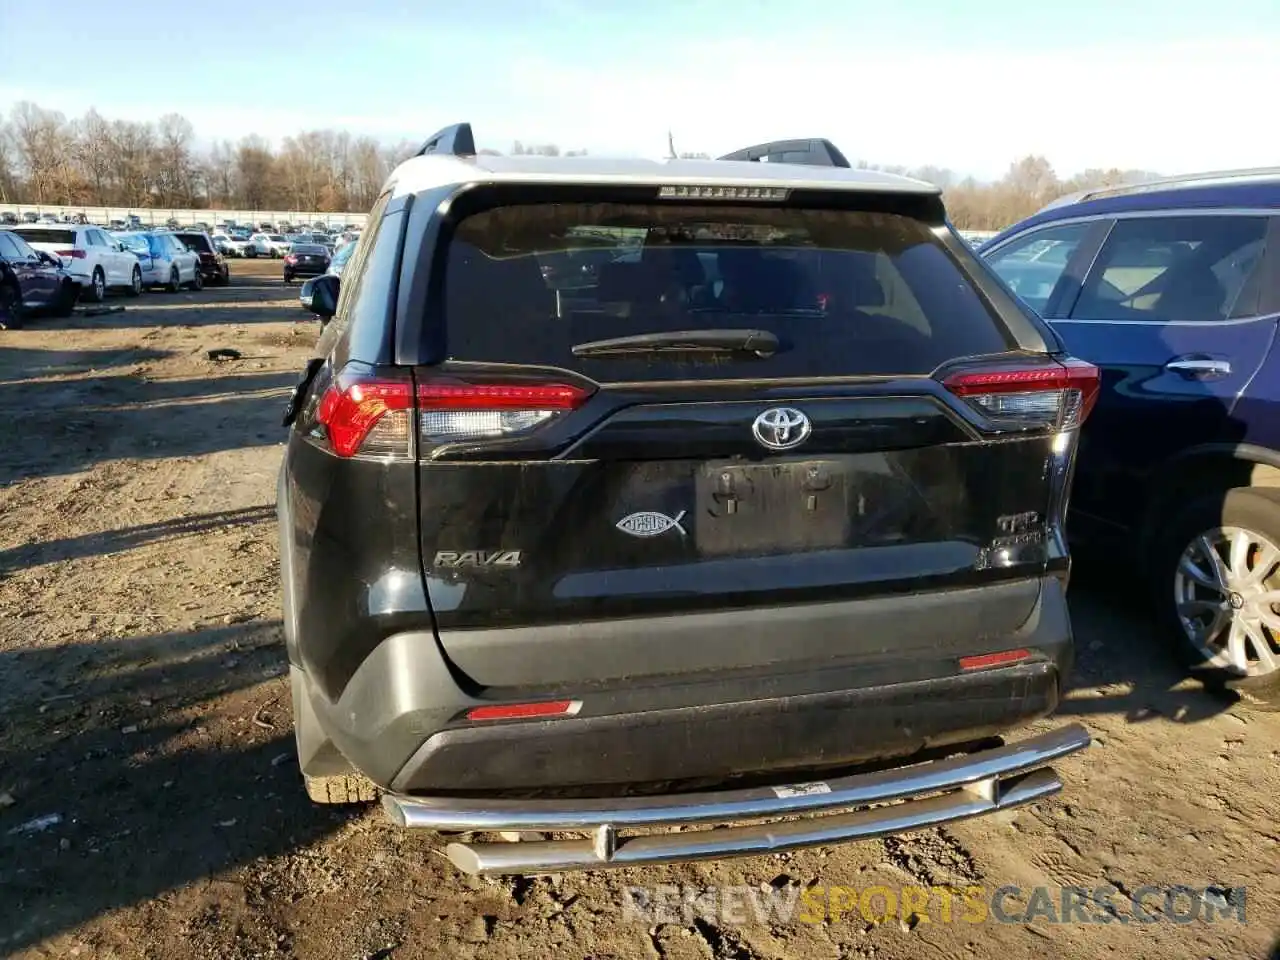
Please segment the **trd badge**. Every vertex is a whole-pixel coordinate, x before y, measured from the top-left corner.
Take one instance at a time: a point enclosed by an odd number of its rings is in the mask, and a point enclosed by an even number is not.
[[[686,531],[681,522],[687,513],[682,510],[674,518],[656,511],[644,511],[631,514],[616,523],[616,527],[623,532],[636,537],[645,538],[657,536],[674,529],[681,535],[686,535]]]

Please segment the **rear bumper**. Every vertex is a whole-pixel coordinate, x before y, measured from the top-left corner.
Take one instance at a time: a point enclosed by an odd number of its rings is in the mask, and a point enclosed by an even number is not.
[[[465,831],[585,831],[585,839],[486,843],[450,843],[446,852],[455,865],[470,874],[521,874],[629,866],[777,852],[842,841],[883,836],[978,816],[1042,799],[1059,791],[1062,784],[1048,763],[1089,746],[1090,736],[1082,726],[1075,724],[1017,743],[944,760],[830,780],[786,786],[603,801],[532,801],[421,799],[392,794],[384,796],[384,808],[393,821],[404,827]],[[772,818],[774,822],[621,837],[618,830],[748,821]],[[776,817],[802,817],[778,823]]]
[[[1051,662],[1037,663],[930,680],[865,687],[848,675],[839,689],[657,709],[528,722],[477,724],[446,729],[430,735],[389,784],[393,791],[422,794],[527,791],[532,794],[575,788],[597,793],[621,786],[687,781],[730,782],[763,774],[782,776],[790,771],[826,769],[910,755],[926,749],[984,739],[1055,710],[1059,696],[1059,672]]]
[[[1071,632],[1063,582],[1054,577],[1032,582],[1032,608],[1005,630],[947,639],[947,620],[985,591],[957,591],[951,606],[936,609],[933,648],[901,631],[910,620],[867,619],[867,601],[773,608],[760,615],[787,614],[769,623],[796,659],[766,658],[741,634],[749,655],[735,661],[722,649],[716,669],[697,662],[681,673],[645,674],[638,670],[615,681],[564,680],[552,687],[477,686],[447,658],[430,630],[406,630],[384,637],[360,661],[334,701],[306,667],[312,638],[298,636],[290,592],[292,554],[284,555],[286,627],[291,659],[300,762],[306,775],[323,776],[357,770],[393,793],[441,796],[612,796],[620,792],[686,790],[796,775],[797,770],[838,770],[869,761],[906,758],[932,748],[961,745],[997,735],[1055,710],[1072,657]],[[472,723],[463,717],[474,706],[564,698],[582,702],[573,717]],[[1019,648],[1030,656],[1018,665],[962,672],[958,657]],[[826,647],[805,649],[817,615],[820,606],[822,629],[835,635],[834,615],[842,616],[845,657]],[[903,611],[923,602],[919,595],[895,601]],[[534,643],[522,656],[542,659],[548,650]],[[603,625],[577,624],[574,631],[583,636]]]

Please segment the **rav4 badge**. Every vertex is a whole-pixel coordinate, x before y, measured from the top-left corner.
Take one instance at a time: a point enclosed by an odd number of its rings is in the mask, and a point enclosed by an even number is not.
[[[435,567],[455,568],[507,568],[518,567],[521,562],[521,551],[501,551],[469,550],[467,551],[441,551],[436,553],[434,560]]]

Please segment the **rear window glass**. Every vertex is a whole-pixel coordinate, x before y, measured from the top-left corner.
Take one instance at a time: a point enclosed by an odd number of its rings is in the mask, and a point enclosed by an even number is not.
[[[26,228],[14,228],[15,233],[32,243],[54,243],[70,245],[74,245],[76,237],[75,231],[69,230]]]
[[[202,234],[188,234],[185,233],[176,235],[180,241],[198,252],[211,252],[211,247],[208,238]]]
[[[327,251],[322,245],[294,243],[291,247],[291,252],[304,255],[326,255]]]
[[[732,366],[726,377],[759,373],[770,376],[926,374],[948,359],[1010,349],[1008,334],[928,227],[909,217],[880,212],[614,203],[548,203],[496,207],[467,217],[457,225],[448,253],[445,292],[448,356],[457,360],[552,365],[575,369],[598,379],[655,379],[713,375],[707,366]],[[740,354],[639,355],[577,358],[574,345],[632,335],[706,329],[756,329],[774,333],[781,346],[768,360]]]

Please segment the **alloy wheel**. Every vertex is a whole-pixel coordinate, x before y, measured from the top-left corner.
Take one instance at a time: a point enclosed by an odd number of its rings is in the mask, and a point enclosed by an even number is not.
[[[1180,556],[1174,578],[1174,598],[1179,621],[1191,645],[1202,655],[1207,665],[1245,676],[1263,676],[1280,670],[1280,548],[1267,537],[1242,527],[1225,526],[1207,530],[1190,542]]]

